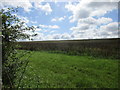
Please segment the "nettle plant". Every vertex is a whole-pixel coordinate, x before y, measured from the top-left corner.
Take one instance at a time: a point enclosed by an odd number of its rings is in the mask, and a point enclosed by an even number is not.
[[[20,58],[23,56],[21,55],[17,56],[18,51],[15,49],[18,47],[17,42],[18,40],[27,39],[32,40],[31,36],[32,37],[38,35],[36,34],[35,33],[35,29],[37,29],[33,26],[28,26],[23,20],[19,18],[16,14],[18,12],[18,8],[7,8],[5,9],[1,9],[0,12],[0,17],[2,20],[2,26],[1,24],[2,28],[2,77],[3,87],[7,87],[14,88],[15,86],[15,85],[14,81],[17,76],[16,77],[16,73],[23,65],[25,66],[27,66],[23,64],[27,64],[28,62],[28,60],[21,61]],[[22,74],[19,81],[19,85],[21,80],[21,79],[23,75]],[[28,34],[26,33],[27,31],[32,33],[33,34]]]

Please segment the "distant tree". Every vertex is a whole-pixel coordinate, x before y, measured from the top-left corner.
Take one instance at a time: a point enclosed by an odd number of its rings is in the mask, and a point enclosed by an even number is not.
[[[17,49],[16,51],[17,43],[16,45],[17,40],[24,39],[30,39],[28,40],[32,39],[29,37],[34,36],[36,36],[36,34],[34,34],[35,28],[32,26],[30,26],[30,27],[26,25],[24,21],[20,19],[16,16],[17,15],[12,14],[18,12],[18,8],[8,8],[6,9],[1,9],[0,12],[0,18],[2,18],[2,77],[3,85],[4,87],[8,87],[13,88],[14,86],[14,80],[16,76],[15,74],[17,70],[20,66],[19,64],[19,66],[15,65],[19,62],[19,58],[15,55],[17,54]],[[24,33],[27,31],[32,31],[33,33],[32,35]]]

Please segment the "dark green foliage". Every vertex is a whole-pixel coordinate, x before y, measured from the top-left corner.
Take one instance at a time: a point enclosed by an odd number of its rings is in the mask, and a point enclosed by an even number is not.
[[[109,58],[113,58],[120,59],[119,53],[120,55],[119,41],[120,39],[119,38],[115,38],[113,39],[100,39],[96,40],[98,39],[90,40],[74,40],[58,41],[42,41],[26,42],[17,42],[22,46],[18,48],[20,49],[31,50],[37,50],[54,52],[61,53],[65,53],[71,55],[88,55],[96,57]]]
[[[0,18],[2,18],[2,75],[3,87],[8,87],[12,88],[16,86],[14,84],[14,80],[16,77],[16,70],[17,72],[19,68],[24,64],[26,64],[26,62],[24,62],[24,63],[20,61],[20,58],[22,57],[18,57],[16,56],[18,52],[16,51],[17,45],[15,42],[20,39],[30,39],[30,37],[31,35],[23,33],[26,31],[26,30],[35,32],[34,31],[35,28],[33,26],[31,27],[26,26],[25,23],[26,22],[20,21],[22,20],[17,17],[18,16],[13,15],[13,13],[17,13],[17,8],[13,9],[15,8],[10,8],[6,9],[1,9],[0,12]]]

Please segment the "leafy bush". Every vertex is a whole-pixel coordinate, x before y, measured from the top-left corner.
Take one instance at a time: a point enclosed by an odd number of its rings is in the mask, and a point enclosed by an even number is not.
[[[10,87],[8,88],[13,88],[15,87],[14,80],[16,77],[16,71],[18,71],[22,65],[27,64],[25,63],[29,61],[24,62],[19,60],[22,57],[18,57],[17,54],[18,53],[16,49],[17,48],[17,44],[15,42],[20,39],[30,39],[31,36],[35,36],[33,35],[26,34],[24,33],[27,29],[27,31],[33,31],[33,33],[35,29],[32,25],[31,27],[25,25],[25,22],[21,21],[21,19],[20,19],[12,13],[16,13],[18,10],[18,8],[10,8],[6,9],[1,9],[0,12],[0,17],[2,20],[2,75],[3,87],[7,88]]]

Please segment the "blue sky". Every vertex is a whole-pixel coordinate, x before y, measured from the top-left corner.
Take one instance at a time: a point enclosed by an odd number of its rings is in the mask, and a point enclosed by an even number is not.
[[[75,23],[69,23],[69,19],[67,18],[72,14],[69,12],[65,12],[68,10],[64,8],[66,3],[64,2],[60,2],[56,4],[53,2],[51,2],[49,3],[52,9],[52,10],[51,14],[46,15],[45,12],[39,9],[32,8],[30,12],[23,12],[23,8],[20,9],[18,14],[22,16],[26,17],[31,21],[37,22],[38,23],[34,23],[34,25],[39,26],[40,24],[47,25],[56,25],[60,26],[60,28],[56,30],[55,28],[55,30],[56,32],[61,33],[65,33],[65,32],[69,33],[72,32],[68,29],[71,29],[69,28],[76,25],[76,21]],[[62,21],[54,22],[50,21],[54,18],[58,18],[63,17],[65,16],[67,17],[66,19]],[[33,25],[33,23],[29,22],[31,23],[28,23],[28,25]],[[43,5],[47,3],[49,2],[44,2],[44,3]],[[48,31],[47,33],[49,33]]]
[[[10,7],[20,6],[19,10],[17,14],[21,19],[22,17],[25,22],[26,20],[27,25],[32,26],[32,25],[37,26],[39,26],[39,28],[37,28],[36,33],[39,35],[33,39],[36,40],[63,40],[86,39],[105,38],[116,38],[118,37],[117,32],[118,34],[117,26],[118,28],[117,22],[118,24],[118,10],[117,3],[111,2],[106,2],[108,3],[102,2],[96,2],[98,3],[92,2],[87,2],[86,0],[82,0],[79,2],[75,2],[71,3],[65,2],[56,2],[58,3],[52,2],[29,2],[23,3],[25,2],[20,3],[18,2],[14,2],[14,6],[11,2],[8,1],[7,6]],[[4,3],[1,4],[4,6]]]

